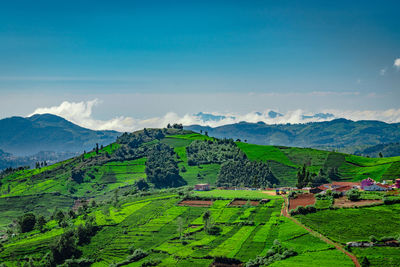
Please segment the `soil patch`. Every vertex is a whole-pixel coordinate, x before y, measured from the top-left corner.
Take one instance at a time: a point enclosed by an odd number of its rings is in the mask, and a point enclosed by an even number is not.
[[[255,201],[239,200],[236,200],[232,201],[229,205],[229,206],[233,206],[237,207],[239,206],[243,206],[245,205],[249,202],[250,205],[253,206],[257,206],[259,205],[259,201]]]
[[[262,193],[269,195],[274,196],[276,195],[276,191],[262,191]]]
[[[177,205],[181,206],[185,206],[200,207],[210,207],[213,203],[213,201],[209,200],[183,200]]]
[[[316,200],[315,199],[314,194],[306,193],[308,194],[300,194],[294,199],[290,199],[289,202],[289,209],[291,210],[296,208],[299,206],[304,206],[304,207],[308,205],[314,205]]]
[[[378,203],[383,203],[383,200],[367,200],[351,201],[346,198],[348,197],[341,197],[339,198],[334,200],[334,207],[348,207],[365,206],[370,205]]]

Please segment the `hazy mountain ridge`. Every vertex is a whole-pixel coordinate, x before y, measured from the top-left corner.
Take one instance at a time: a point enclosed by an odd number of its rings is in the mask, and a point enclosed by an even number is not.
[[[97,142],[100,145],[106,145],[114,141],[121,133],[114,131],[95,131],[81,127],[56,115],[46,114],[41,115],[35,115],[26,118],[20,117],[13,117],[0,120],[0,149],[18,156],[23,156],[35,154],[41,151],[68,152],[80,152],[92,149]]]
[[[321,122],[315,122],[304,124],[286,124],[268,125],[262,122],[256,123],[252,123],[244,122],[216,127],[215,128],[197,125],[185,126],[185,129],[197,131],[207,131],[210,136],[214,136],[220,138],[231,138],[245,140],[250,143],[265,145],[277,145],[301,147],[308,147],[338,149],[348,147],[352,148],[353,152],[357,151],[360,147],[364,148],[385,143],[397,143],[400,139],[400,123],[387,123],[379,121],[353,121],[345,119],[334,119],[336,120]]]

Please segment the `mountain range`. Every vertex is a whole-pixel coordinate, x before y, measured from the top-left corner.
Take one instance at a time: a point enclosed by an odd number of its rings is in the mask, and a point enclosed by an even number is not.
[[[186,126],[185,129],[192,130],[198,132],[206,132],[211,136],[219,138],[229,138],[245,140],[249,143],[264,145],[274,145],[317,148],[322,149],[334,149],[344,151],[350,153],[359,152],[368,147],[383,144],[387,144],[399,142],[400,138],[400,123],[387,123],[380,121],[372,121],[368,120],[360,121],[353,121],[345,119],[335,119],[330,121],[306,123],[304,124],[284,124],[268,125],[263,122],[253,123],[243,122],[216,127],[212,127],[197,125]]]

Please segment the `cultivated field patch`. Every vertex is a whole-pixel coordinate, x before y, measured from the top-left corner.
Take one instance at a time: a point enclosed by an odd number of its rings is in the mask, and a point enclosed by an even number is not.
[[[297,195],[297,197],[289,200],[289,209],[295,209],[299,206],[304,206],[304,207],[308,205],[314,205],[316,201],[314,196],[313,194],[305,193],[307,194],[303,194]]]

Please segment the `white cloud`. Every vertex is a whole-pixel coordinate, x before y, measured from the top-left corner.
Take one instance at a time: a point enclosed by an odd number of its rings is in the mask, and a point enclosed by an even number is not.
[[[120,116],[107,120],[99,120],[92,117],[92,109],[102,103],[102,101],[95,99],[84,102],[72,102],[64,101],[58,106],[38,108],[30,115],[48,113],[60,116],[80,126],[96,130],[103,130],[132,131],[145,128],[155,128],[164,127],[169,123],[181,123],[184,125],[190,125],[194,124],[205,125],[213,127],[229,124],[237,123],[243,121],[254,123],[261,122],[268,124],[280,124],[291,123],[291,124],[330,120],[336,118],[344,118],[354,120],[379,120],[392,123],[396,122],[400,122],[400,109],[376,110],[342,110],[332,109],[321,110],[320,112],[334,114],[334,117],[325,118],[315,117],[308,117],[304,118],[303,116],[312,116],[314,113],[307,112],[301,109],[284,112],[283,116],[278,116],[274,118],[270,118],[268,114],[272,109],[267,109],[263,112],[251,112],[243,114],[236,113],[206,112],[215,115],[224,115],[226,118],[216,121],[203,121],[201,117],[191,114],[186,114],[181,116],[173,112],[168,112],[163,116],[141,119],[137,119],[130,117]]]
[[[396,58],[398,59],[395,59],[394,64],[393,66],[399,69],[400,69],[400,58]]]

